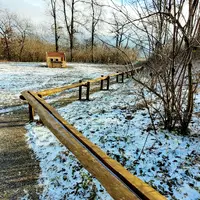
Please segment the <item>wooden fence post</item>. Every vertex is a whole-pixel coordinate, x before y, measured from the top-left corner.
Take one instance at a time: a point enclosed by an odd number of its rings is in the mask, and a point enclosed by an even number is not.
[[[116,81],[118,84],[119,79],[118,78],[118,74],[116,76]],[[118,73],[118,71],[116,72]]]
[[[126,74],[126,78],[129,78],[129,72],[127,70]]]
[[[79,86],[79,100],[83,99],[82,98],[82,86],[83,85]],[[79,83],[82,83],[82,80],[79,80]]]
[[[33,107],[29,104],[29,120],[30,122],[34,121],[34,111]]]
[[[134,74],[134,70],[131,70],[131,76],[135,75]]]
[[[103,80],[101,80],[100,86],[100,90],[103,90]],[[104,75],[101,75],[101,77],[104,77]]]
[[[86,96],[86,100],[89,100],[90,88],[90,82],[87,82],[87,86],[85,87],[87,87]]]
[[[124,72],[122,72],[121,77],[122,75],[122,80],[121,80],[123,84],[124,80]]]
[[[42,120],[39,116],[39,118],[38,122],[41,124],[43,124]],[[42,98],[42,95],[40,94],[38,94],[39,98]]]
[[[108,76],[107,79],[107,90],[109,90],[110,80],[110,76]]]

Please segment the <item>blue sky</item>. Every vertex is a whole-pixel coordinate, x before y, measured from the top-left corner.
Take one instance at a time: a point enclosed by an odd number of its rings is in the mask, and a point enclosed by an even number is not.
[[[30,19],[33,23],[38,24],[43,23],[48,20],[47,13],[47,3],[43,0],[0,0],[0,9],[8,9],[8,10],[17,14],[23,17]]]

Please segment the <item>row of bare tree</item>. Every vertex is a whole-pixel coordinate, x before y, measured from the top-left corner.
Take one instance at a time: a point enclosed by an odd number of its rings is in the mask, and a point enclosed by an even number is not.
[[[11,61],[9,60],[18,61],[44,61],[46,51],[50,51],[54,49],[54,45],[49,43],[42,35],[37,32],[38,28],[35,27],[29,20],[25,18],[21,18],[16,14],[12,13],[7,10],[1,10],[0,13],[0,60],[6,60]]]
[[[129,46],[131,32],[127,33],[130,28],[129,24],[123,20],[127,21],[124,17],[104,1],[96,0],[47,0],[53,21],[54,27],[55,46],[55,50],[58,51],[59,49],[59,44],[63,43],[63,37],[65,37],[68,42],[68,46],[70,50],[70,60],[73,61],[73,52],[77,38],[83,36],[82,40],[83,39],[88,42],[91,49],[91,61],[94,62],[94,46],[100,41],[113,47],[122,49],[133,48],[133,44]],[[104,37],[106,33],[107,39],[112,41],[106,41]]]
[[[130,29],[128,24],[124,22],[125,18],[121,15],[117,15],[117,11],[110,9],[108,5],[102,3],[104,1],[94,0],[46,0],[47,4],[47,9],[49,10],[52,17],[52,22],[47,23],[44,31],[49,33],[42,37],[42,32],[37,31],[38,27],[33,26],[29,20],[20,18],[15,14],[11,13],[8,11],[0,11],[1,21],[0,19],[1,59],[22,61],[28,58],[24,59],[24,54],[27,54],[25,47],[28,40],[36,36],[46,45],[48,41],[49,43],[48,47],[52,50],[52,46],[51,46],[54,36],[55,43],[55,47],[54,51],[66,51],[70,61],[76,61],[77,56],[83,48],[89,58],[90,59],[83,59],[92,62],[99,62],[101,61],[96,59],[99,58],[98,51],[105,47],[110,48],[112,53],[115,47],[121,51],[127,51],[131,58],[136,58],[136,52],[129,40],[130,35],[125,33]],[[125,60],[119,57],[121,56],[117,50],[113,58],[102,59],[108,62],[114,62],[118,63],[120,59]],[[106,12],[110,12],[107,16]],[[132,56],[130,53],[132,48]],[[47,50],[47,47],[43,48]],[[108,55],[112,56],[112,54]]]
[[[19,19],[19,17],[13,14],[11,14],[7,11],[5,11],[0,13],[0,28],[1,42],[3,54],[6,59],[11,60],[12,55],[12,51],[16,51],[16,47],[17,45],[18,49],[17,55],[19,60],[21,60],[24,47],[24,45],[26,38],[30,31],[31,27],[27,20],[23,20],[23,21]],[[16,45],[14,46],[13,44],[15,43]]]

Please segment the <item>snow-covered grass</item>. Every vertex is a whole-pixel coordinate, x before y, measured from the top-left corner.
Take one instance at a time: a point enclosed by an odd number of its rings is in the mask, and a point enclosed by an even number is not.
[[[41,172],[39,180],[39,183],[43,189],[43,193],[40,195],[40,199],[78,199],[94,199],[95,196],[97,200],[98,199],[111,199],[111,198],[97,180],[92,177],[81,165],[71,152],[68,151],[55,137],[48,129],[42,126],[33,123],[28,125],[25,127],[29,130],[27,135],[30,146],[34,151],[36,155],[40,162]]]
[[[109,66],[103,65],[94,65],[74,63],[68,63],[68,68],[56,68],[52,69],[45,67],[45,63],[25,63],[8,62],[4,63],[0,63],[0,113],[5,113],[9,111],[4,109],[12,106],[16,108],[14,109],[18,109],[17,106],[22,104],[22,102],[19,98],[20,93],[25,90],[34,90],[36,91],[47,88],[57,87],[79,81],[81,79],[90,79],[98,77],[102,74],[107,73],[106,68]]]
[[[118,161],[132,173],[151,185],[163,194],[170,199],[186,199],[191,200],[200,199],[200,149],[199,144],[200,118],[200,94],[196,94],[194,115],[190,126],[191,134],[197,136],[182,136],[159,129],[154,133],[151,127],[151,122],[147,111],[144,106],[138,106],[139,102],[137,97],[133,91],[137,90],[138,86],[131,80],[126,80],[126,84],[115,84],[111,86],[109,91],[101,91],[91,95],[91,101],[77,101],[57,110],[60,114],[80,131],[89,139],[109,155]],[[40,162],[41,172],[38,182],[44,190],[40,195],[40,199],[112,199],[99,182],[95,179],[82,167],[78,161],[55,137],[47,128],[36,123],[26,124],[27,132],[27,141],[29,145],[34,151]],[[102,74],[107,74],[106,66],[102,65],[74,64],[69,64],[69,68],[63,69],[51,69],[42,67],[43,63],[0,63],[0,114],[23,108],[22,103],[19,99],[19,94],[24,90],[37,90],[70,84],[81,79],[89,79],[98,77]],[[147,138],[146,146],[144,145]]]
[[[187,199],[189,200],[200,199],[200,162],[199,158],[200,154],[199,138],[190,136],[182,136],[159,129],[156,135],[150,128],[151,122],[147,110],[143,107],[137,108],[138,98],[133,92],[137,87],[132,80],[127,80],[125,84],[118,84],[112,85],[110,91],[101,91],[91,95],[91,101],[85,102],[76,101],[58,110],[63,117],[72,124],[89,139],[114,159],[118,161],[132,173],[151,185],[163,194],[169,199]],[[29,142],[41,161],[42,172],[39,182],[44,185],[44,192],[41,200],[53,195],[51,191],[56,191],[56,197],[63,198],[65,194],[70,199],[88,199],[85,194],[91,196],[95,193],[93,188],[95,188],[96,199],[110,199],[110,196],[104,197],[105,189],[102,195],[102,189],[98,182],[94,179],[85,171],[83,176],[82,167],[77,167],[78,161],[64,148],[54,138],[47,128],[33,124],[27,125]],[[199,124],[200,120],[194,116],[190,129],[196,131],[200,130]],[[81,179],[83,184],[85,177],[89,177],[90,183],[86,189],[82,186],[76,187]],[[72,174],[73,166],[75,166],[78,179],[74,179]],[[196,105],[200,102],[200,96],[197,94]],[[67,176],[67,181],[62,181],[64,174]],[[72,196],[69,195],[71,190],[75,191]],[[195,107],[195,111],[199,112],[199,107]],[[143,150],[143,148],[146,138],[147,142]],[[67,187],[68,183],[73,187]],[[64,162],[61,160],[64,155]],[[49,165],[55,165],[51,168]],[[45,173],[49,170],[49,174]]]

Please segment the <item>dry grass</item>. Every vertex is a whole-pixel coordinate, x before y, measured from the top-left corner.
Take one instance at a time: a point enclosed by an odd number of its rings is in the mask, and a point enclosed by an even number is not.
[[[122,64],[126,64],[136,60],[137,56],[137,52],[131,49],[121,49],[121,51],[116,49],[117,48],[111,48],[99,46],[98,46],[94,48],[94,63],[103,63],[107,64],[109,63]],[[89,63],[92,62],[92,56],[90,48],[88,48],[80,49],[82,48],[74,50],[73,62],[85,62]],[[67,54],[67,60],[70,60],[69,54]],[[124,53],[121,52],[124,51]]]
[[[12,46],[11,57],[11,61],[36,62],[45,62],[46,60],[46,52],[53,51],[55,51],[55,45],[51,43],[46,42],[36,37],[30,37],[26,39],[23,51],[21,61],[19,55],[20,49],[19,45],[13,41]],[[118,49],[100,45],[94,47],[94,63],[102,63],[107,64],[111,63],[120,64],[127,64],[136,60],[137,56],[137,52],[135,50],[131,49]],[[78,62],[91,63],[92,61],[91,47],[79,46],[73,51],[73,62]],[[0,57],[1,61],[0,62],[5,62],[6,60],[6,55],[4,55],[2,44],[0,44]],[[67,61],[70,61],[70,51],[62,48],[60,48],[60,51],[62,51],[66,53],[66,57]]]

